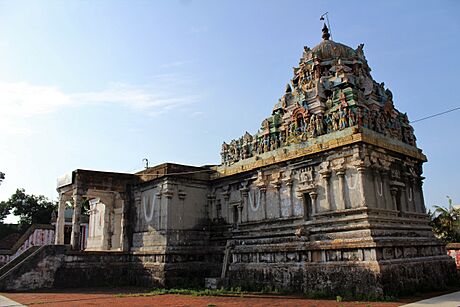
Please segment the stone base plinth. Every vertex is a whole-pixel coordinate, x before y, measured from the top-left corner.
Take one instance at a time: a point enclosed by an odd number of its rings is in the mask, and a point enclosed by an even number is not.
[[[273,264],[261,263],[235,264],[231,265],[228,274],[230,286],[238,286],[248,290],[277,290],[298,293],[303,293],[310,296],[327,296],[334,297],[338,295],[357,298],[381,298],[387,296],[397,296],[421,291],[442,289],[455,281],[456,272],[455,263],[447,256],[432,257],[398,261],[365,261],[347,262],[339,261],[323,263],[311,263]]]

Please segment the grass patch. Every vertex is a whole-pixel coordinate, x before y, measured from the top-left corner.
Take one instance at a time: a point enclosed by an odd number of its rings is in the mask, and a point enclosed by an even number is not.
[[[212,289],[174,289],[176,288],[169,289],[161,288],[157,288],[145,293],[125,294],[118,294],[117,297],[144,297],[161,295],[172,294],[180,295],[203,296],[243,296],[244,292],[240,288],[220,289],[210,290]]]
[[[123,293],[115,295],[118,297],[146,297],[171,294],[176,295],[205,296],[226,296],[243,297],[246,295],[264,295],[268,294],[273,295],[296,295],[296,293],[292,293],[281,291],[278,289],[269,287],[265,287],[257,291],[244,291],[239,287],[232,287],[230,288],[211,289],[197,288],[156,288],[146,292],[140,293]],[[390,296],[376,297],[364,295],[352,295],[349,293],[340,293],[339,295],[323,290],[318,291],[303,293],[302,297],[312,299],[321,299],[334,300],[337,302],[355,301],[356,300],[364,302],[387,302],[396,301],[395,297]]]

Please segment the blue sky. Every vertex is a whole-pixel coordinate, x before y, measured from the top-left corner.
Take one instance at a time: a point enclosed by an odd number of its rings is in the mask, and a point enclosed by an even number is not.
[[[28,192],[56,198],[55,181],[58,176],[77,168],[130,172],[142,169],[142,158],[148,158],[151,165],[168,161],[196,165],[220,163],[220,143],[242,135],[246,130],[254,134],[282,94],[305,45],[312,47],[320,42],[322,24],[318,17],[328,10],[334,40],[355,47],[362,43],[375,80],[386,84],[393,92],[396,107],[412,120],[459,106],[456,82],[460,64],[458,59],[460,24],[458,16],[460,2],[454,1],[251,1],[98,1],[0,1],[0,113],[2,125],[0,133],[0,169],[6,173],[6,179],[0,187],[0,200],[5,200],[20,186]],[[445,204],[447,194],[460,204],[458,155],[459,151],[460,111],[414,124],[419,146],[430,159],[424,166],[426,205]]]

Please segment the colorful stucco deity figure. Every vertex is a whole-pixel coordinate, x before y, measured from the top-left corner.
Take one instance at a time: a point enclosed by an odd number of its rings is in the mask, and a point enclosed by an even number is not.
[[[260,141],[245,147],[236,143],[230,143],[226,151],[222,150],[222,164],[234,163],[267,152],[277,150],[284,146],[288,146],[293,142],[306,142],[310,139],[342,130],[355,126],[366,129],[370,129],[387,137],[396,139],[409,145],[415,146],[415,138],[407,117],[394,108],[393,101],[394,97],[390,89],[386,88],[384,82],[379,83],[373,80],[364,52],[364,45],[360,43],[357,50],[331,40],[326,25],[323,29],[323,42],[312,48],[305,47],[298,66],[293,69],[294,75],[290,83],[286,84],[285,92],[273,109],[272,115],[264,120],[259,131],[252,138],[259,134],[264,136]],[[232,148],[236,146],[241,148]]]

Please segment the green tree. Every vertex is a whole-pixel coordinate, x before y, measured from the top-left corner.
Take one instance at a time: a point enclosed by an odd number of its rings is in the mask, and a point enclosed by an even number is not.
[[[451,198],[447,196],[448,200],[448,208],[441,206],[434,206],[435,209],[433,213],[431,213],[431,221],[430,223],[436,236],[442,240],[447,243],[460,242],[460,209],[453,208],[453,202]]]
[[[57,208],[57,203],[49,200],[45,196],[41,195],[38,196],[26,194],[24,189],[17,189],[15,193],[6,201],[0,202],[0,220],[2,220],[11,212],[15,215],[21,217],[19,222],[21,225],[40,224],[45,224],[50,223],[52,212]]]
[[[3,223],[3,220],[9,215],[11,210],[10,210],[9,206],[6,202],[2,201],[1,203],[0,201],[0,223]]]
[[[4,173],[0,171],[0,185],[5,178],[5,173]]]

